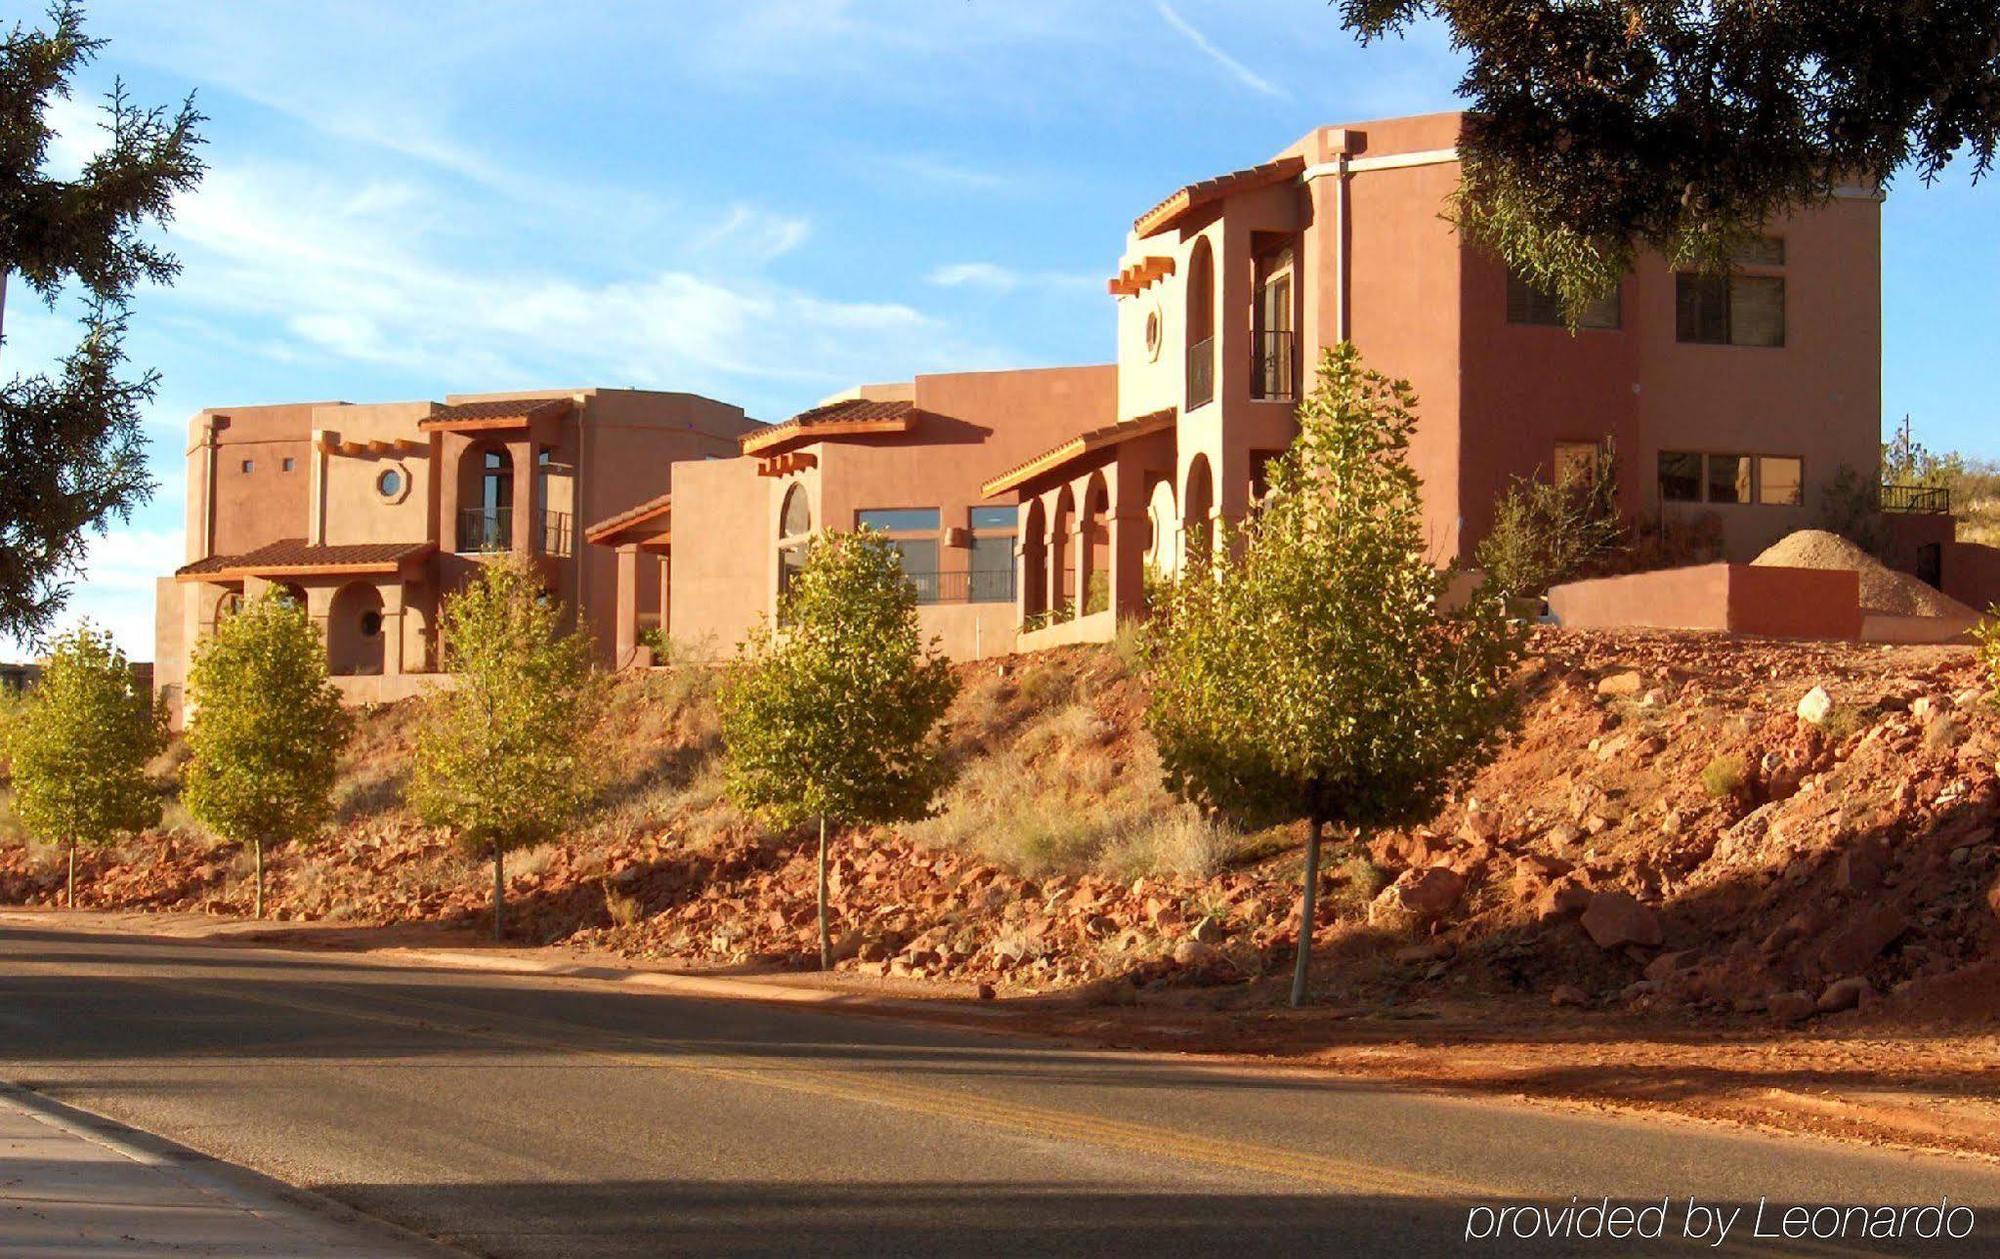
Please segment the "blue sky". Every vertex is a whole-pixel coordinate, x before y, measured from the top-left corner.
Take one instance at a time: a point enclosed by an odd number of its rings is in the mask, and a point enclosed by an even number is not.
[[[931,370],[1108,361],[1114,321],[1104,286],[1132,217],[1179,184],[1263,159],[1315,125],[1453,107],[1459,62],[1435,28],[1362,49],[1320,0],[673,0],[586,5],[475,0],[164,4],[154,0],[93,0],[90,26],[112,43],[59,115],[61,159],[88,145],[98,96],[120,74],[140,100],[166,102],[193,88],[208,115],[210,177],[182,206],[170,240],[186,266],[177,286],[140,295],[130,350],[165,377],[150,418],[160,495],[126,528],[97,543],[71,609],[111,627],[134,658],[151,658],[151,579],[179,563],[184,422],[200,407],[302,399],[388,400],[520,387],[596,384],[696,390],[776,420],[846,385]],[[1885,416],[1911,412],[1930,443],[2000,457],[2000,409],[1989,386],[2000,300],[2000,190],[1955,171],[1930,190],[1905,179],[1885,211]],[[6,371],[34,370],[73,340],[73,327],[14,292],[7,314]]]

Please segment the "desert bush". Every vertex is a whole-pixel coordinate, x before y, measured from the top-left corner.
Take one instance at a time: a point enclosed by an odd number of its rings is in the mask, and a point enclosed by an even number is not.
[[[1743,791],[1748,781],[1748,773],[1744,758],[1733,754],[1723,754],[1712,758],[1705,766],[1701,774],[1701,783],[1705,792],[1712,798],[1723,799],[1735,797]]]
[[[1628,531],[1619,513],[1616,496],[1616,457],[1608,444],[1600,452],[1590,472],[1559,481],[1534,476],[1515,479],[1496,504],[1493,527],[1475,550],[1475,561],[1498,590],[1512,598],[1532,598],[1600,563],[1622,547]]]

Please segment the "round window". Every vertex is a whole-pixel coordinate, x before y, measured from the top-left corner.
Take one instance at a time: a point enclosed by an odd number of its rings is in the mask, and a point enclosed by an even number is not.
[[[382,630],[383,620],[382,614],[378,611],[370,610],[362,614],[360,621],[360,628],[364,638],[373,638],[379,636]]]
[[[1145,348],[1149,358],[1155,360],[1159,357],[1163,341],[1163,318],[1160,310],[1157,306],[1147,312],[1145,328]]]
[[[404,474],[399,468],[390,468],[385,470],[378,476],[377,489],[381,496],[388,499],[397,499],[404,489]]]

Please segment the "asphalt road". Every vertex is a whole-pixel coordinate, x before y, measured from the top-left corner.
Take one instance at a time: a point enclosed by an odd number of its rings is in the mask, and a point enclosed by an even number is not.
[[[1982,1164],[1404,1091],[1309,1073],[1076,1049],[797,1007],[623,992],[607,984],[376,964],[316,954],[0,926],[0,1078],[269,1175],[477,1253],[512,1256],[768,1252],[886,1254],[1693,1254],[1715,1250],[1685,1238],[1688,1198],[1741,1211],[1723,1254],[1993,1254],[2000,1245],[2000,1171]],[[1769,1234],[1789,1204],[1937,1204],[1967,1204],[1975,1229],[1965,1241],[1860,1237],[1833,1244],[1751,1235],[1760,1197]],[[1496,1242],[1479,1208],[1570,1206],[1572,1197],[1637,1206],[1669,1199],[1659,1236]]]

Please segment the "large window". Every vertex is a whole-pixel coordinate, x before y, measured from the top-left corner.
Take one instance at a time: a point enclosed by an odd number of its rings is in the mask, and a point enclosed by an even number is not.
[[[1785,261],[1784,240],[1776,237],[1762,237],[1747,244],[1734,253],[1735,270],[1726,275],[1679,273],[1676,278],[1676,309],[1677,337],[1681,342],[1779,348],[1786,342],[1785,281],[1781,271]]]
[[[806,543],[811,532],[811,510],[804,486],[794,484],[788,491],[780,512],[777,594],[782,617],[783,601],[804,563]]]
[[[856,527],[888,533],[890,542],[900,554],[903,571],[915,586],[919,603],[937,603],[942,596],[940,572],[940,554],[941,508],[894,508],[861,510],[856,513]]]
[[[1658,475],[1661,500],[1668,502],[1705,502],[1710,504],[1798,506],[1803,500],[1803,460],[1795,456],[1663,451],[1659,454]]]
[[[968,522],[971,532],[968,559],[968,599],[973,602],[1012,602],[1015,591],[1015,541],[1018,524],[1019,506],[975,506],[968,511]]]
[[[1509,323],[1554,326],[1566,326],[1560,299],[1553,293],[1510,271],[1507,286],[1507,319]],[[1584,329],[1615,330],[1621,327],[1622,313],[1619,288],[1593,301],[1582,314],[1578,326]]]

